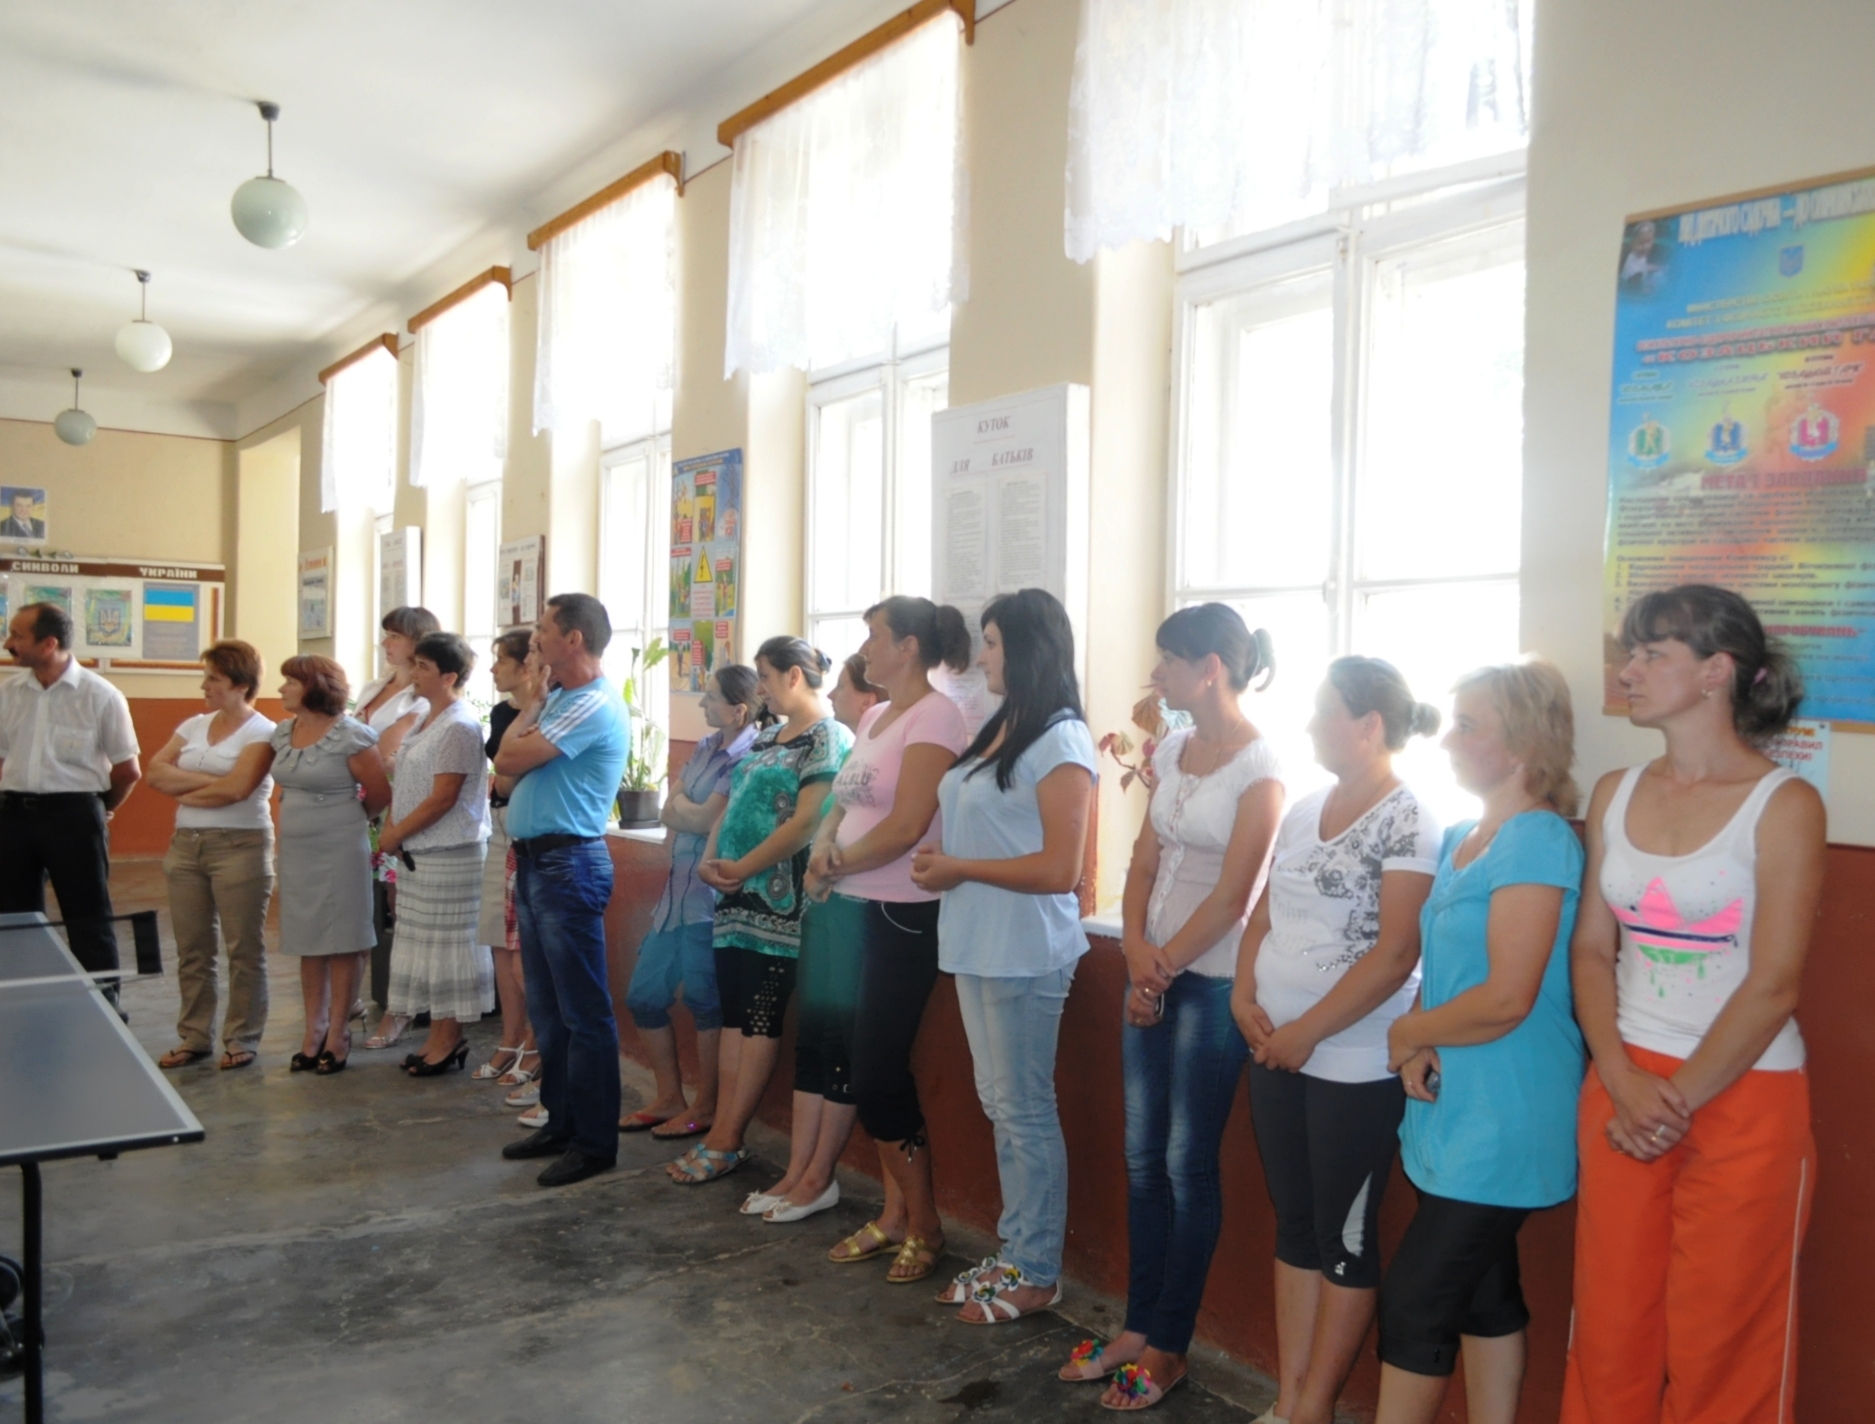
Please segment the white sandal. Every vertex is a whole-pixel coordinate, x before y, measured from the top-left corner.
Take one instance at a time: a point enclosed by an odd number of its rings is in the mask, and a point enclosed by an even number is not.
[[[1003,1271],[1009,1267],[1009,1263],[998,1255],[984,1258],[977,1266],[959,1273],[953,1279],[935,1298],[937,1304],[945,1306],[961,1306],[969,1300],[982,1279]]]
[[[522,1048],[497,1045],[494,1053],[513,1055],[508,1067],[497,1069],[492,1055],[490,1060],[477,1067],[470,1075],[473,1080],[484,1081],[500,1078],[503,1074],[511,1071],[517,1066],[524,1055]]]
[[[1005,1294],[1026,1287],[1040,1287],[1014,1265],[1006,1265],[1000,1276],[993,1281],[979,1284],[970,1296],[970,1302],[979,1305],[983,1318],[959,1317],[960,1323],[975,1326],[998,1325],[1011,1322],[1028,1315],[1048,1310],[1059,1304],[1064,1295],[1063,1283],[1057,1281],[1049,1299],[1026,1309],[1016,1306]]]
[[[521,1087],[537,1080],[540,1075],[539,1053],[538,1049],[516,1049],[516,1059],[498,1078],[499,1085],[511,1087]],[[523,1067],[524,1060],[531,1056],[537,1059],[535,1067],[531,1069]]]

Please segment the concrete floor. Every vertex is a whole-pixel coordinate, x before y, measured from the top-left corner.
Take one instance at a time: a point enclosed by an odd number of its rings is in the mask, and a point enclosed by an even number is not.
[[[570,1189],[547,1192],[532,1181],[541,1164],[504,1163],[498,1149],[518,1132],[495,1087],[456,1074],[417,1083],[396,1070],[402,1054],[355,1051],[350,1071],[328,1080],[286,1071],[301,1028],[295,967],[272,958],[273,1016],[256,1066],[223,1074],[209,1061],[169,1075],[209,1131],[203,1144],[46,1166],[49,1417],[69,1421],[488,1421],[924,1421],[1101,1418],[1097,1387],[1058,1384],[1052,1370],[1081,1337],[1113,1332],[1118,1305],[1071,1286],[1063,1310],[994,1329],[967,1329],[930,1300],[936,1285],[889,1286],[882,1262],[845,1270],[824,1262],[826,1247],[867,1220],[877,1184],[854,1177],[842,1206],[798,1226],[774,1227],[734,1212],[744,1193],[777,1177],[785,1143],[765,1133],[758,1160],[723,1184],[679,1189],[658,1169],[676,1150],[642,1136],[624,1138],[619,1169]],[[1156,1412],[1164,1420],[1247,1420],[1270,1402],[1268,1382],[1210,1354],[1198,1356],[1193,1378]],[[126,986],[132,1029],[153,1057],[173,1044],[174,978]],[[164,903],[156,862],[125,862],[114,877],[119,912]],[[0,1203],[0,1250],[18,1251],[18,1198],[9,1184]],[[19,1415],[18,1377],[0,1382],[0,1417]],[[470,1030],[478,1063],[496,1040],[493,1019]],[[627,1067],[627,1109],[647,1083]],[[954,1235],[953,1248],[977,1254],[985,1244]]]

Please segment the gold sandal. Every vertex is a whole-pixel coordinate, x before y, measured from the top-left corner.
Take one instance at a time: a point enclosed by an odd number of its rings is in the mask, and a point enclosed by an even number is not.
[[[892,1241],[874,1221],[869,1221],[858,1231],[844,1239],[828,1252],[828,1261],[837,1264],[849,1264],[871,1259],[887,1251],[897,1249],[901,1243]],[[842,1251],[848,1254],[835,1254]]]
[[[933,1244],[912,1233],[901,1244],[886,1277],[888,1284],[907,1284],[922,1280],[934,1271],[945,1249],[942,1239]],[[908,1268],[916,1273],[903,1274]]]

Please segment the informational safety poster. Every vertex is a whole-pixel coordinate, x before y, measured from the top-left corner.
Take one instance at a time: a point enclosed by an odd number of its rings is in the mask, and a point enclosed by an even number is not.
[[[675,693],[701,693],[711,673],[735,661],[742,567],[741,554],[743,451],[735,449],[673,463],[669,629],[671,690]]]
[[[544,598],[544,535],[503,543],[499,549],[498,586],[498,619],[504,628],[531,627],[538,622]]]
[[[200,652],[220,636],[225,574],[223,566],[161,564],[111,556],[0,557],[0,585],[4,585],[4,608],[15,610],[37,602],[52,602],[68,612],[74,622],[74,650],[83,661],[109,668],[198,673]]]
[[[422,605],[421,527],[407,526],[387,531],[379,536],[379,608],[388,611],[395,608]]]
[[[303,638],[324,638],[332,635],[332,576],[334,564],[334,549],[329,546],[323,549],[302,550],[299,555],[298,580],[298,635]]]
[[[1875,169],[1630,218],[1617,267],[1616,342],[1609,438],[1604,610],[1605,700],[1611,713],[1626,710],[1615,675],[1624,659],[1616,636],[1627,608],[1644,593],[1690,581],[1723,585],[1751,599],[1770,631],[1786,640],[1800,660],[1808,692],[1801,711],[1810,720],[1875,731],[1875,299]]]

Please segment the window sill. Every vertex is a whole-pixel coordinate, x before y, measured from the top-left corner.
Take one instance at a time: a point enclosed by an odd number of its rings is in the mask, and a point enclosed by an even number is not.
[[[1118,913],[1103,913],[1083,918],[1081,922],[1083,930],[1090,936],[1103,937],[1118,942],[1123,938],[1123,921]]]

